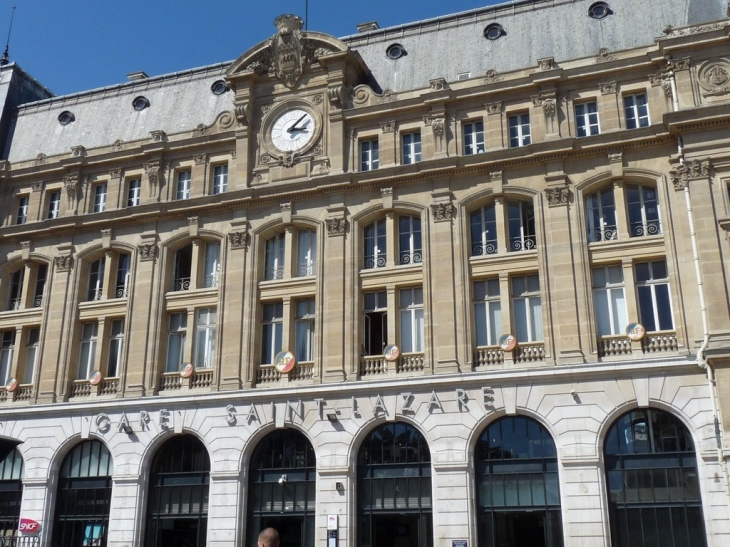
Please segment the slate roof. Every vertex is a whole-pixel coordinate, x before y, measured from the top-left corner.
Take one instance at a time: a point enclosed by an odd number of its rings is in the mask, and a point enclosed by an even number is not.
[[[370,69],[378,88],[398,91],[427,87],[430,79],[442,77],[454,82],[461,73],[479,76],[492,69],[502,72],[535,66],[540,58],[553,57],[556,62],[595,55],[604,47],[614,51],[652,44],[668,25],[677,27],[726,18],[728,0],[606,0],[614,13],[601,21],[588,17],[588,9],[596,0],[523,0],[348,36],[341,40],[359,52]],[[200,124],[211,125],[221,112],[232,109],[232,92],[217,96],[211,92],[211,83],[224,77],[228,62],[40,101],[20,107],[12,124],[3,157],[13,162],[32,159],[41,153],[50,156],[70,152],[72,146],[82,145],[88,149],[110,145],[119,139],[126,142],[149,138],[150,131],[161,130],[169,134],[193,130]],[[501,24],[507,34],[494,41],[484,39],[483,30],[492,21]],[[407,50],[407,55],[395,61],[385,55],[386,48],[397,41]],[[133,110],[132,100],[142,94],[150,101],[150,107],[140,111]],[[72,110],[76,121],[65,126],[59,125],[58,116],[64,110]]]

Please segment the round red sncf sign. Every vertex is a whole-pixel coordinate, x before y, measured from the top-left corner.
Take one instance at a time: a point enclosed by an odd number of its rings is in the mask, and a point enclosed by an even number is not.
[[[26,518],[21,518],[19,526],[19,532],[29,534],[34,533],[38,533],[40,530],[40,523],[34,520]]]

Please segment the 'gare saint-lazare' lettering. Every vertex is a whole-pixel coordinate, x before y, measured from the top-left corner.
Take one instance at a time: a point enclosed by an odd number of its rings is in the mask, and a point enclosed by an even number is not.
[[[347,417],[341,414],[349,410],[350,417],[357,418],[363,417],[360,402],[364,399],[352,396],[347,407],[329,406],[324,398],[317,398],[312,401],[297,401],[275,402],[249,405],[239,412],[235,405],[229,403],[225,408],[225,421],[232,426],[238,424],[239,420],[248,425],[255,424],[263,425],[262,414],[266,416],[265,406],[269,408],[268,420],[280,424],[287,422],[294,422],[296,418],[304,420],[308,404],[313,402],[319,415],[318,419],[334,421]],[[114,422],[120,433],[132,434],[134,430],[147,431],[157,426],[162,431],[175,429],[174,413],[166,409],[159,409],[157,421],[153,420],[153,413],[145,410],[139,411],[139,417],[136,421],[124,412],[114,420],[106,413],[97,414],[94,420],[99,432],[105,433],[111,430]],[[415,394],[411,392],[403,392],[396,395],[396,414],[405,415],[414,415],[419,404],[425,404],[429,413],[447,413],[436,390],[429,394]],[[372,416],[377,417],[383,416],[390,417],[392,412],[386,403],[386,399],[380,393],[367,399],[371,404]],[[466,389],[458,388],[455,392],[456,412],[469,412],[470,396]],[[484,387],[480,390],[482,406],[488,411],[494,409],[494,390],[490,387]],[[277,412],[283,412],[283,417],[277,418]]]

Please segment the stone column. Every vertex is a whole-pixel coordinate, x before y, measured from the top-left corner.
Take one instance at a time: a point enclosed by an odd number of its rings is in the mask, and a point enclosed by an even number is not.
[[[379,138],[379,168],[394,166],[396,162],[397,136],[396,125],[395,121],[381,122],[381,134]]]
[[[196,154],[194,157],[194,164],[191,169],[191,198],[199,197],[209,193],[207,181],[208,177],[208,156],[205,154]]]
[[[458,329],[457,320],[457,294],[462,294],[462,289],[456,282],[454,238],[453,225],[454,209],[449,191],[445,189],[434,193],[434,203],[430,207],[431,211],[429,259],[427,264],[430,275],[424,275],[424,281],[430,279],[432,303],[431,308],[431,330],[433,334],[433,361],[436,372],[441,373],[459,372],[460,366],[457,346]]]
[[[321,286],[328,289],[321,292],[323,300],[322,305],[318,306],[322,311],[322,335],[317,338],[322,347],[321,353],[323,361],[323,382],[341,382],[347,378],[346,367],[346,343],[345,307],[347,299],[345,293],[345,277],[346,265],[345,248],[347,224],[344,205],[339,202],[328,207],[328,217],[325,221],[327,234],[324,240],[324,248],[322,252],[322,271],[317,273]],[[359,356],[359,350],[354,353]]]
[[[220,300],[222,308],[219,321],[219,339],[227,341],[222,345],[221,358],[220,389],[233,390],[242,388],[242,374],[241,365],[243,358],[241,351],[243,323],[244,285],[246,273],[246,256],[249,243],[248,231],[245,225],[245,220],[239,220],[232,228],[228,235],[228,242],[222,249],[225,254],[225,267],[222,271],[222,276],[219,290],[222,294]]]
[[[580,294],[576,287],[584,287],[584,281],[578,271],[579,264],[574,263],[577,256],[573,253],[570,214],[570,202],[572,194],[571,189],[563,184],[555,184],[545,189],[545,196],[548,207],[544,209],[544,220],[546,248],[543,254],[550,275],[542,284],[548,288],[551,298],[551,319],[552,329],[551,338],[556,341],[555,357],[558,364],[566,364],[583,362],[585,357],[581,341],[581,326],[590,322],[589,318],[581,317]],[[560,179],[547,182],[560,183]]]
[[[487,114],[485,126],[485,151],[497,150],[505,148],[505,138],[503,108],[502,102],[496,102],[492,103],[487,103],[485,107]]]

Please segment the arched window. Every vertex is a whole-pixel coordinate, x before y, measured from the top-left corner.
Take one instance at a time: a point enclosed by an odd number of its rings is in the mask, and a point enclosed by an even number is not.
[[[613,240],[617,238],[617,227],[614,194],[612,187],[607,187],[599,190],[587,196],[585,202],[588,236],[590,242]]]
[[[53,530],[52,547],[106,546],[112,488],[113,461],[108,450],[99,440],[82,441],[73,448],[63,461],[60,472]]]
[[[557,547],[563,545],[557,457],[555,443],[546,429],[533,419],[522,417],[505,417],[489,425],[479,439],[475,451],[476,476],[478,507],[478,547],[520,547],[526,545],[533,547]]]
[[[253,453],[249,469],[248,498],[248,517],[247,522],[248,540],[247,545],[255,545],[259,532],[269,526],[276,528],[280,536],[280,547],[314,547],[315,539],[316,460],[313,448],[307,438],[301,433],[293,429],[281,429],[268,434],[257,446]]]
[[[707,545],[701,501],[695,448],[690,434],[678,419],[666,412],[653,409],[641,409],[626,413],[617,419],[608,432],[604,447],[605,465],[608,489],[612,547],[627,547],[653,545],[660,547],[673,547],[677,546],[702,547]]]
[[[23,486],[22,482],[24,471],[23,458],[15,447],[16,442],[6,441],[0,441],[0,537],[12,536],[17,533],[19,523]]]
[[[195,437],[188,435],[174,437],[166,442],[159,450],[152,463],[147,518],[147,547],[164,547],[176,545],[188,547],[202,547],[206,546],[209,486],[210,460],[205,446]]]
[[[13,272],[7,274],[7,283],[3,283],[4,287],[3,293],[7,300],[6,310],[18,310],[43,307],[46,285],[48,274],[48,265],[41,262],[28,261]]]
[[[534,207],[531,201],[517,200],[494,202],[481,207],[472,212],[470,216],[471,256],[489,255],[498,253],[501,245],[509,252],[515,252],[535,249],[537,243]],[[505,235],[508,241],[498,242],[498,226],[504,227]]]
[[[429,547],[433,545],[432,501],[431,496],[431,463],[429,447],[423,435],[412,426],[402,423],[388,423],[377,428],[366,438],[358,453],[358,526],[360,547],[377,547],[385,545],[414,545]]]

